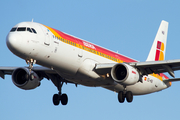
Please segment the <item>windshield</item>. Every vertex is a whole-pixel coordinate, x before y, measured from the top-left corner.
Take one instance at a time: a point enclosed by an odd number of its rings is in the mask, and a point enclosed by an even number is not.
[[[28,32],[37,34],[36,30],[33,28],[26,27],[28,28],[24,27],[13,27],[10,32],[15,32],[16,31],[20,32],[24,31],[28,31]]]

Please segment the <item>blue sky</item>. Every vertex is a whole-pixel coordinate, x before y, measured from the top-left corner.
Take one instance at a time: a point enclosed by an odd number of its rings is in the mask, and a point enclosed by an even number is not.
[[[45,0],[33,0],[29,1],[19,0],[0,0],[0,11],[1,15],[0,24],[1,27],[0,32],[0,66],[26,66],[25,61],[12,54],[8,49],[6,45],[6,36],[11,28],[16,24],[23,21],[31,21],[33,18],[35,22],[42,23],[49,26],[73,35],[120,53],[140,61],[145,61],[148,54],[157,31],[160,24],[161,20],[165,20],[169,22],[168,39],[166,53],[166,60],[171,59],[180,59],[180,36],[180,14],[180,1],[176,0],[123,0],[75,0],[60,0],[62,1],[54,0],[49,1]],[[68,105],[55,107],[52,102],[52,97],[54,93],[58,93],[56,87],[49,81],[45,79],[42,81],[41,86],[33,90],[26,91],[18,88],[11,82],[11,76],[6,76],[6,80],[0,79],[0,120],[10,120],[14,119],[21,120],[35,120],[64,119],[68,120],[77,119],[84,119],[88,120],[97,119],[105,120],[114,119],[114,120],[121,119],[155,120],[164,119],[164,120],[171,119],[171,120],[179,118],[180,99],[180,82],[173,83],[172,87],[163,91],[143,96],[135,96],[132,103],[119,104],[117,98],[117,94],[113,92],[99,87],[93,88],[81,86],[75,87],[75,85],[68,84],[63,86],[63,92],[67,93],[69,98]],[[176,72],[176,77],[180,77],[180,72]]]

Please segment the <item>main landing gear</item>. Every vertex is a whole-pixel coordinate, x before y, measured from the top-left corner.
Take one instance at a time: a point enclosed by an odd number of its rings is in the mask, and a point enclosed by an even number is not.
[[[124,91],[119,91],[118,96],[118,100],[120,103],[124,103],[126,97],[127,102],[131,103],[133,100],[133,95],[131,91],[126,91],[126,87]]]
[[[57,88],[59,92],[57,93],[59,94],[54,94],[53,97],[53,103],[55,106],[59,105],[60,101],[62,105],[67,105],[68,101],[68,96],[66,94],[62,94],[62,88],[64,81],[63,83],[63,78],[59,77],[61,76],[55,75],[50,75],[50,73],[48,77],[50,77],[50,78],[53,83]],[[34,78],[34,73],[32,72],[33,66],[36,62],[36,60],[32,59],[26,59],[26,63],[30,66],[28,68],[29,70],[29,74],[27,74],[27,77],[31,80],[35,79]]]
[[[67,105],[68,101],[68,96],[66,94],[62,94],[61,91],[63,83],[64,82],[60,82],[58,86],[57,87],[59,91],[59,93],[58,94],[54,94],[53,97],[53,103],[55,106],[59,105],[60,101],[62,105]]]
[[[60,101],[62,105],[67,105],[68,101],[68,98],[66,94],[54,94],[53,99],[53,103],[55,106],[59,105]]]

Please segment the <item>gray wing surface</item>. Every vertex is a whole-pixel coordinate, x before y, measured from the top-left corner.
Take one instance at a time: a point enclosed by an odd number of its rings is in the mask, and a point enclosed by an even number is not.
[[[57,85],[58,81],[59,81],[67,83],[73,83],[63,78],[58,74],[57,73],[55,70],[50,69],[46,67],[38,66],[34,66],[32,69],[32,71],[36,72],[41,78],[45,78],[49,80],[50,78],[52,82],[55,83],[56,86],[59,86]],[[0,77],[4,79],[5,79],[5,75],[12,75],[12,74],[15,69],[20,68],[18,67],[0,67]]]
[[[179,70],[180,70],[180,59],[175,59],[177,60],[170,60],[158,61],[154,61],[138,62],[125,63],[123,64],[127,64],[136,68],[139,70],[141,75],[146,75],[154,73],[157,74],[167,72],[173,77],[175,77],[174,72],[174,71]],[[111,69],[115,64],[120,64],[118,63],[104,63],[102,64],[97,64],[95,68],[95,71],[99,74],[103,74],[110,73]]]
[[[134,67],[135,67],[141,71],[142,75],[145,75],[155,73],[157,74],[167,72],[173,77],[175,77],[174,72],[174,71],[179,70],[180,70],[180,59],[175,59],[177,60],[169,60],[159,61],[155,61],[139,62],[130,63],[128,64]]]
[[[5,75],[12,75],[13,71],[18,68],[20,67],[0,67],[0,77],[4,79],[5,77]],[[33,67],[33,69],[32,70],[36,72],[37,72],[52,73],[50,74],[55,73],[53,74],[57,73],[55,71],[45,67]]]

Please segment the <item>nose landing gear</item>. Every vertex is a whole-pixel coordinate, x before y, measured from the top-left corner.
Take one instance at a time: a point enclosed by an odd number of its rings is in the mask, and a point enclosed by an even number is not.
[[[30,73],[31,73],[33,66],[33,64],[36,64],[36,60],[32,59],[26,59],[26,63],[30,66],[28,67],[30,71]]]
[[[26,59],[26,63],[30,66],[28,67],[29,69],[29,76],[30,80],[33,80],[34,79],[34,75],[35,74],[31,73],[33,66],[34,63],[35,65],[36,61],[37,60],[31,59]]]

